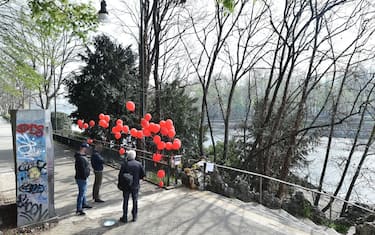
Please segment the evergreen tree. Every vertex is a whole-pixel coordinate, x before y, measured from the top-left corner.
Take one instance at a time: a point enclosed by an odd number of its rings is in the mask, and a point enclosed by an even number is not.
[[[74,76],[67,84],[69,102],[77,106],[77,110],[71,114],[74,119],[83,119],[87,122],[90,120],[98,121],[98,114],[103,113],[108,114],[115,118],[125,118],[130,115],[125,115],[126,111],[125,104],[127,100],[134,100],[138,95],[137,87],[139,87],[139,81],[137,80],[135,62],[135,56],[129,45],[125,48],[112,42],[107,36],[103,35],[94,38],[94,43],[95,51],[91,51],[87,46],[86,55],[82,55],[81,58],[86,64],[79,73]]]

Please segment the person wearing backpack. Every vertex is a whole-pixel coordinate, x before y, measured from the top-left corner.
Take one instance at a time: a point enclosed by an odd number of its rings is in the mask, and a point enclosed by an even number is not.
[[[136,156],[136,152],[134,150],[130,150],[127,152],[127,156],[122,164],[118,177],[118,188],[123,191],[123,215],[120,219],[121,222],[127,223],[128,221],[127,217],[128,211],[128,201],[131,193],[133,202],[132,215],[132,220],[134,223],[137,219],[138,209],[138,197],[140,186],[140,179],[144,179],[145,175],[144,169],[141,163],[135,160]]]

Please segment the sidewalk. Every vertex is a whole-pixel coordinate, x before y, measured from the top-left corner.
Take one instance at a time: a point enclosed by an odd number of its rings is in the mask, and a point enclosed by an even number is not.
[[[42,233],[51,235],[58,234],[106,234],[110,235],[123,234],[151,235],[166,234],[190,234],[194,235],[199,234],[254,234],[259,235],[268,234],[277,235],[338,234],[331,229],[327,229],[308,222],[300,221],[281,210],[270,210],[255,203],[244,203],[235,199],[231,199],[206,191],[193,191],[186,188],[179,188],[171,190],[160,189],[155,185],[142,181],[139,199],[139,217],[137,221],[125,224],[117,222],[122,215],[122,194],[117,188],[117,175],[118,171],[109,167],[105,168],[103,184],[101,191],[101,197],[107,202],[103,203],[96,203],[89,201],[94,208],[87,210],[86,216],[78,216],[74,215],[77,190],[77,186],[74,182],[74,166],[72,162],[73,151],[63,145],[55,143],[55,153],[59,156],[56,160],[55,189],[55,206],[59,219],[58,224],[50,230]],[[87,197],[91,198],[93,176],[90,176]],[[117,223],[110,227],[104,226],[104,222],[109,219],[113,219]],[[130,199],[129,205],[130,209],[132,204]]]

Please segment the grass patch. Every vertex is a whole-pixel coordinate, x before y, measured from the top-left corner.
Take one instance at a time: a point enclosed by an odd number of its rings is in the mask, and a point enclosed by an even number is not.
[[[334,229],[338,232],[344,234],[346,234],[348,231],[350,227],[349,225],[339,224],[341,223],[337,223],[331,222],[333,223],[329,223],[327,226]]]

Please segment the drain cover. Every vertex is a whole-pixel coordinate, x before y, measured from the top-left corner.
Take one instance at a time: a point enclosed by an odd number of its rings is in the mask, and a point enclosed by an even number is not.
[[[115,225],[117,222],[117,220],[112,218],[110,219],[105,219],[103,222],[103,226],[105,227],[109,227]]]

